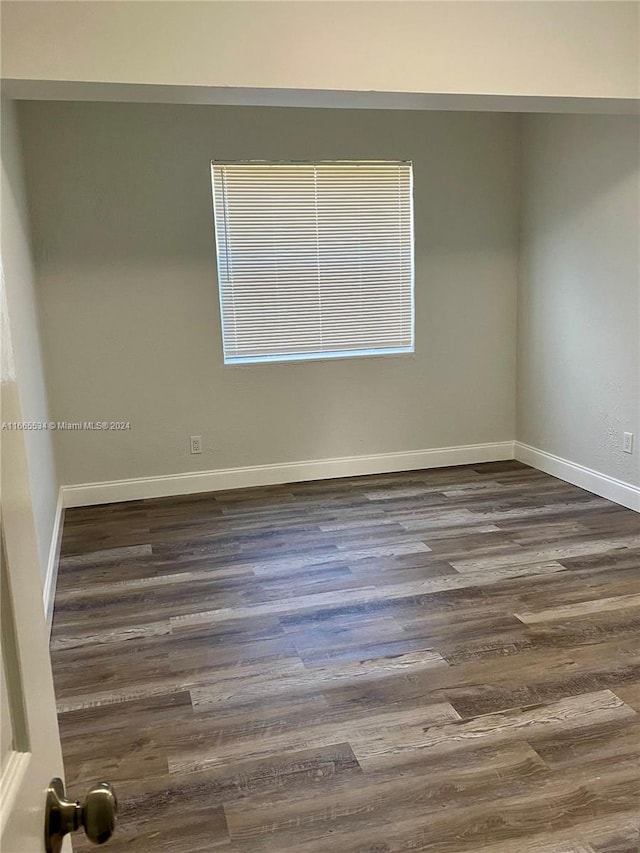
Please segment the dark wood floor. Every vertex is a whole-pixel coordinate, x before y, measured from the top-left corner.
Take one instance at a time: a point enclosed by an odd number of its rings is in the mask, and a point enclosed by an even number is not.
[[[640,677],[640,516],[515,462],[329,481],[78,509],[67,511],[52,640],[52,654],[69,793],[76,797],[102,777],[114,782],[121,800],[121,820],[111,851],[326,853],[425,851],[437,853],[635,853],[638,849]],[[75,851],[96,849],[78,838]]]

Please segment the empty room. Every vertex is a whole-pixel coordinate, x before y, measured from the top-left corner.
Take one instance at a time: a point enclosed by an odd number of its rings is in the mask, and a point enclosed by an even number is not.
[[[385,0],[4,0],[0,5],[2,44],[2,428],[0,432],[2,503],[0,846],[2,853],[89,853],[99,843],[115,853],[639,853],[640,694],[640,3],[623,0]]]

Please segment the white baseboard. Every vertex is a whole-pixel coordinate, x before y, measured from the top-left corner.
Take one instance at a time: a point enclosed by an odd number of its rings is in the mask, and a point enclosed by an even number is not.
[[[63,486],[62,491],[64,508],[189,494],[247,487],[334,478],[500,461],[514,459],[514,441],[501,442],[373,455],[315,460],[214,470],[210,471]]]
[[[63,488],[60,487],[56,508],[50,546],[43,591],[43,599],[45,615],[49,631],[51,631],[57,578],[64,519],[64,501]]]
[[[640,513],[640,488],[573,462],[519,442],[515,442],[515,459],[549,474]]]

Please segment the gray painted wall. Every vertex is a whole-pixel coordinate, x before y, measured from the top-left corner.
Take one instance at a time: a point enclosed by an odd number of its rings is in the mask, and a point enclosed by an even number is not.
[[[1,256],[15,371],[23,420],[47,422],[50,417],[43,368],[39,319],[36,299],[35,276],[32,259],[28,213],[24,186],[19,134],[14,102],[3,99],[1,107],[2,212]],[[25,442],[41,575],[44,581],[48,561],[58,496],[58,485],[51,434],[47,431],[26,431]]]
[[[624,481],[640,486],[640,281],[639,276],[640,122],[632,116],[528,116],[524,121],[521,275],[518,302],[518,357],[517,436],[520,441]],[[632,456],[622,452],[622,432],[635,432],[635,451]]]
[[[57,420],[129,420],[133,428],[125,433],[72,432],[55,435],[61,480],[68,484],[242,466],[512,440],[515,432],[515,330],[519,172],[517,117],[501,114],[281,109],[155,105],[23,102],[20,106],[51,391],[52,416]],[[224,368],[222,361],[209,169],[211,158],[324,159],[413,159],[415,184],[416,302],[417,352],[410,356]],[[189,456],[188,435],[203,435],[203,455]]]

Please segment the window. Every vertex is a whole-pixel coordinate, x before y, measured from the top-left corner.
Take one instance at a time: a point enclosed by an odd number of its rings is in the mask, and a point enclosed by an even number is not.
[[[250,162],[224,163],[212,162],[212,174],[224,360],[228,364],[251,362],[296,360],[414,352],[412,164],[408,162],[348,162],[292,163]]]

